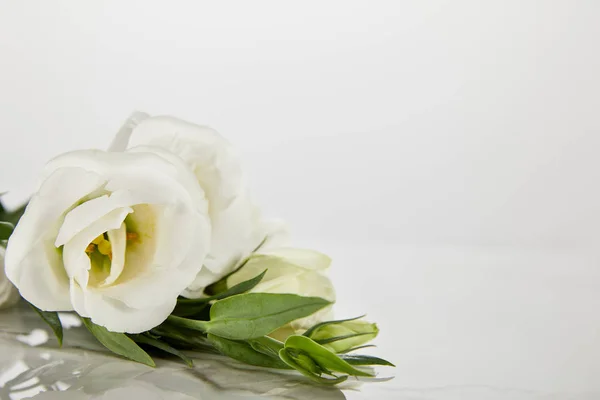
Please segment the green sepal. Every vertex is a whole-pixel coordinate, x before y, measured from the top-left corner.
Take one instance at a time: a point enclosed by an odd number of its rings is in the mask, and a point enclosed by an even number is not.
[[[278,358],[257,351],[249,344],[245,342],[226,339],[221,337],[209,334],[208,339],[220,353],[227,356],[247,364],[268,368],[285,369],[289,369],[289,366]]]
[[[59,346],[62,347],[63,341],[63,329],[62,324],[57,312],[51,311],[45,311],[41,310],[32,304],[28,303],[36,312],[47,324],[51,329],[54,333],[57,339]]]
[[[373,335],[373,333],[371,332],[364,332],[362,333],[357,333],[340,336],[332,337],[324,339],[312,339],[316,342],[322,345],[331,343],[356,337],[364,336],[369,335]]]
[[[125,333],[118,333],[109,331],[104,327],[95,324],[88,318],[82,318],[82,320],[87,329],[94,335],[99,342],[112,352],[134,361],[147,365],[151,367],[155,367],[155,364],[152,358],[130,338]]]
[[[377,347],[374,345],[360,345],[362,346],[357,346],[349,349],[338,352],[336,353],[341,354],[346,354],[360,349],[369,348]]]
[[[283,343],[277,340],[267,336],[263,336],[263,337],[247,340],[247,343],[255,350],[269,356],[277,358],[279,357],[278,352],[285,347]]]
[[[357,317],[339,320],[325,321],[317,324],[313,326],[303,333],[303,336],[312,337],[310,336],[320,328],[330,325],[335,324],[339,324],[345,322],[357,320],[362,318],[366,316],[367,315],[362,315]]]
[[[279,355],[281,360],[289,366],[293,368],[316,383],[328,385],[333,385],[341,383],[348,379],[348,375],[343,375],[338,377],[332,378],[325,378],[317,374],[312,372],[299,363],[289,354],[289,350],[284,348],[279,351]]]
[[[153,347],[162,351],[173,355],[179,358],[185,362],[189,367],[193,367],[193,361],[183,353],[166,343],[162,341],[155,337],[149,335],[143,334],[137,334],[135,335],[129,335],[129,337],[139,344],[144,344]]]
[[[356,376],[363,376],[372,377],[373,375],[357,369],[331,351],[305,336],[293,335],[288,337],[285,343],[285,350],[299,350],[310,356],[318,365],[324,369]]]
[[[395,365],[388,361],[377,357],[365,355],[341,355],[340,358],[352,365],[361,366],[378,365],[395,367]]]

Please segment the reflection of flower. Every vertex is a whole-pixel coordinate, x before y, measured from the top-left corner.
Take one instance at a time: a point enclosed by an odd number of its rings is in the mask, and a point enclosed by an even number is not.
[[[17,290],[7,278],[5,274],[4,265],[4,257],[5,249],[0,246],[0,308],[4,308],[9,307],[17,303],[19,299],[19,294]]]
[[[272,241],[274,234],[281,232],[281,224],[264,220],[250,197],[245,185],[240,161],[233,147],[220,135],[209,127],[196,125],[176,118],[165,116],[151,117],[145,113],[135,112],[125,123],[109,148],[113,151],[120,151],[137,146],[152,146],[167,150],[181,158],[192,172],[206,194],[212,230],[210,248],[202,269],[183,295],[192,298],[201,297],[205,287],[221,278],[234,269],[239,262],[259,246],[267,237]]]
[[[244,399],[256,399],[275,394],[291,399],[315,398],[326,400],[343,400],[344,396],[339,389],[312,385],[300,377],[271,370],[243,365],[221,356],[203,354],[201,359],[194,359],[195,367],[191,369],[176,362],[160,360],[160,368],[153,369],[138,363],[117,359],[103,353],[84,328],[73,328],[67,332],[71,336],[81,333],[81,341],[76,345],[84,349],[91,348],[99,351],[89,351],[70,348],[59,350],[43,346],[29,347],[8,338],[0,338],[0,399],[19,399],[34,395],[35,399],[47,400],[130,399],[144,398],[153,399],[176,399],[180,400],[195,399],[228,400],[237,392],[254,393],[256,397],[244,395]],[[29,330],[43,326],[43,322],[36,318],[30,320]],[[24,307],[21,314],[28,315],[34,311]]]
[[[90,150],[66,153],[49,162],[44,171],[39,189],[33,196],[9,240],[6,252],[6,274],[27,301],[45,311],[75,311],[114,332],[143,332],[163,322],[174,308],[179,294],[187,287],[199,271],[209,246],[210,227],[204,195],[195,178],[179,158],[161,149],[139,147],[126,152],[114,153]]]

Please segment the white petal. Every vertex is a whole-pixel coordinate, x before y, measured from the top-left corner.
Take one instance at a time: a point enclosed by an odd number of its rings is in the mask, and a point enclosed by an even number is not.
[[[128,148],[139,146],[154,146],[163,148],[180,157],[196,175],[201,185],[206,192],[212,208],[219,209],[227,207],[230,201],[240,193],[242,176],[238,157],[232,146],[214,130],[208,127],[197,125],[168,116],[158,116],[144,119],[133,130],[129,139]]]
[[[143,112],[136,111],[132,113],[124,123],[116,135],[108,150],[111,151],[124,151],[127,149],[130,137],[133,130],[139,123],[145,119],[149,118],[149,115]]]
[[[112,256],[110,273],[106,280],[99,285],[101,286],[106,286],[112,284],[118,279],[124,268],[127,243],[127,237],[126,226],[123,222],[119,229],[111,230],[107,231],[108,238],[111,244]]]
[[[210,277],[214,282],[231,271],[264,241],[267,231],[273,227],[263,222],[258,210],[251,200],[244,185],[239,158],[231,145],[215,131],[208,127],[200,126],[167,116],[144,118],[140,123],[130,123],[128,128],[123,129],[120,135],[129,137],[128,148],[135,150],[140,146],[150,146],[165,149],[181,158],[195,175],[196,180],[203,188],[208,200],[212,229],[210,251],[205,260],[204,265],[209,271],[203,272],[190,286],[185,295],[192,297],[200,297]]]
[[[182,213],[181,210],[173,209],[158,217],[156,232],[162,236],[156,239],[156,253],[151,263],[143,262],[149,264],[147,268],[140,273],[141,268],[137,266],[136,253],[131,253],[129,249],[126,254],[126,266],[120,279],[110,286],[102,289],[102,293],[119,300],[132,307],[139,308],[150,305],[156,305],[162,302],[167,298],[175,298],[186,288],[199,272],[207,249],[209,230],[208,221],[201,216]],[[130,268],[139,270],[134,275],[129,275]],[[130,218],[135,218],[135,211]]]
[[[149,306],[142,308],[133,308],[115,299],[103,295],[102,290],[90,289],[83,289],[75,284],[72,286],[71,295],[72,302],[78,314],[91,318],[94,323],[105,327],[109,330],[115,332],[139,333],[146,331],[155,327],[164,321],[168,317],[175,307],[177,297],[173,297],[169,298],[155,306]]]
[[[65,213],[83,197],[101,187],[105,182],[100,175],[78,168],[60,168],[52,171],[42,184],[39,190],[31,199],[24,214],[12,235],[9,241],[6,254],[6,274],[15,285],[26,300],[43,310],[54,311],[66,311],[71,310],[68,291],[68,278],[64,270],[60,251],[54,247],[54,241]]]
[[[63,245],[91,224],[113,210],[120,208],[126,207],[135,203],[131,198],[129,191],[118,191],[110,195],[104,195],[87,201],[67,213],[62,224],[55,242],[56,247]]]
[[[264,239],[260,246],[256,251],[259,252],[263,252],[289,245],[290,239],[289,227],[285,221],[278,219],[270,219],[262,222],[260,230],[260,236],[264,237]]]
[[[277,248],[269,250],[260,251],[259,254],[281,258],[286,262],[297,266],[303,268],[315,270],[325,270],[331,265],[331,257],[317,251],[307,249],[287,248]]]
[[[207,268],[202,268],[200,272],[196,276],[193,281],[181,294],[183,297],[190,298],[199,298],[204,297],[204,289],[211,284],[217,281],[221,278],[221,274],[217,274],[213,273]]]
[[[110,230],[117,229],[121,226],[126,216],[133,211],[131,208],[127,207],[113,210],[92,223],[65,244],[63,250],[63,261],[65,270],[69,278],[74,279],[83,287],[87,287],[90,267],[90,260],[85,250],[89,244],[98,236]]]

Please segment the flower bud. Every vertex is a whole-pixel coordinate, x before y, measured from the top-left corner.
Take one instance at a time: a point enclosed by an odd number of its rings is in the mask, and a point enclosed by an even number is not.
[[[353,320],[330,324],[320,327],[310,334],[310,338],[318,342],[324,342],[322,345],[333,352],[339,353],[364,344],[374,339],[377,335],[379,331],[376,324],[360,320]],[[332,340],[336,338],[340,339]]]

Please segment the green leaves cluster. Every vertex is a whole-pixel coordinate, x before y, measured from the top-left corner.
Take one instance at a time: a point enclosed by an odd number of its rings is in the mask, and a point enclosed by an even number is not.
[[[319,297],[306,297],[290,294],[248,293],[265,275],[266,271],[257,276],[230,288],[225,288],[210,297],[195,299],[180,298],[172,315],[160,325],[150,331],[139,334],[130,334],[111,332],[86,318],[82,318],[84,325],[107,349],[126,358],[152,367],[156,365],[150,354],[170,355],[179,358],[189,366],[193,365],[192,360],[183,352],[187,350],[217,352],[244,363],[262,367],[281,369],[294,369],[315,382],[322,384],[335,384],[345,381],[349,376],[368,377],[373,375],[360,367],[375,365],[393,365],[387,361],[369,356],[346,354],[375,337],[378,331],[375,325],[353,319],[324,322],[316,325],[301,335],[292,335],[283,343],[267,335],[295,320],[306,317],[327,306],[331,303]],[[58,314],[35,309],[48,324],[62,344],[62,328]]]

